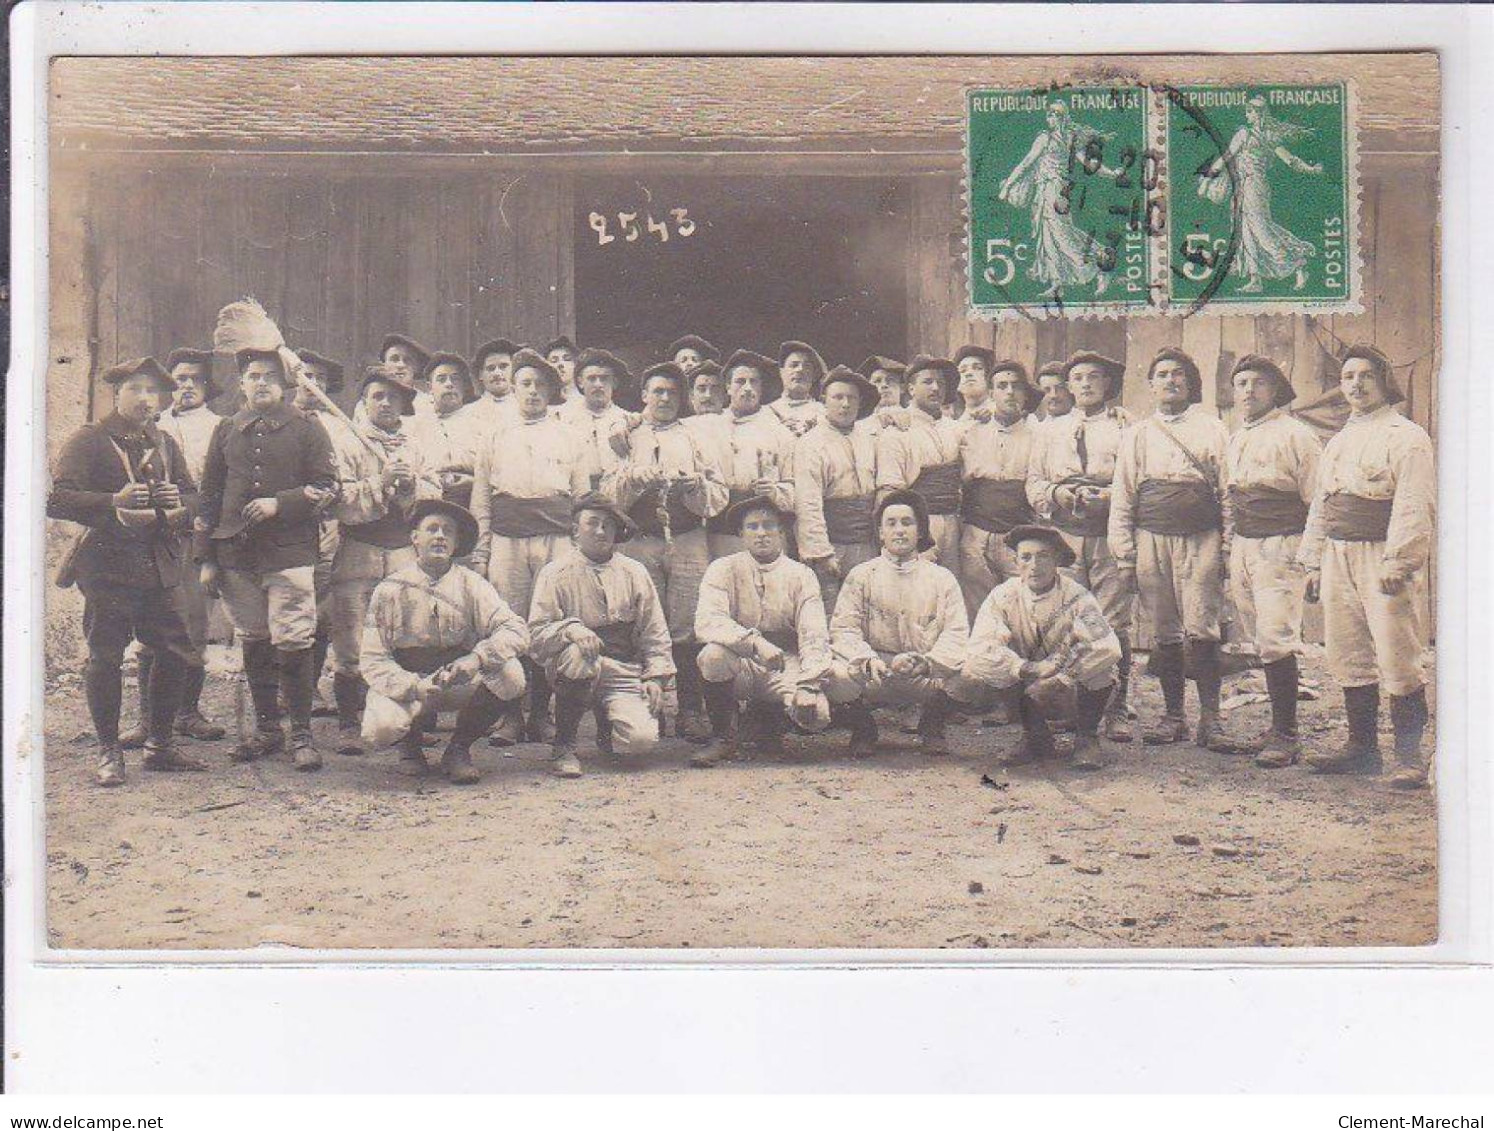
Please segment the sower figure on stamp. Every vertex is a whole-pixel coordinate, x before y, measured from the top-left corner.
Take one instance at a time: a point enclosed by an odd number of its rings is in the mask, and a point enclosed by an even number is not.
[[[882,431],[878,439],[878,490],[914,489],[926,502],[934,560],[953,572],[959,566],[961,478],[958,429],[943,417],[944,406],[954,402],[959,375],[952,361],[920,355],[909,364],[910,417],[906,431],[893,428]]]
[[[1132,742],[1127,703],[1131,670],[1133,587],[1120,573],[1108,536],[1113,480],[1123,432],[1134,424],[1133,416],[1118,404],[1123,390],[1124,366],[1118,361],[1090,351],[1078,351],[1061,365],[1074,407],[1067,413],[1047,420],[1034,454],[1029,483],[1029,497],[1038,515],[1061,531],[1075,558],[1062,571],[1093,593],[1105,618],[1119,639],[1121,654],[1115,692],[1104,719],[1105,736],[1112,742]]]
[[[948,754],[945,728],[955,698],[974,705],[982,701],[977,687],[958,679],[966,658],[969,624],[958,582],[952,572],[920,556],[932,544],[925,502],[917,492],[896,489],[881,499],[874,517],[882,555],[852,569],[845,579],[830,623],[834,662],[827,692],[851,730],[850,751],[857,756],[873,752],[879,736],[872,708],[879,705],[924,704],[917,731],[924,754]]]
[[[801,438],[794,456],[796,532],[799,557],[818,576],[825,608],[833,609],[842,579],[849,570],[877,553],[873,519],[876,492],[877,446],[874,434],[858,426],[875,412],[880,398],[871,381],[840,365],[827,374],[820,391],[825,405],[825,422]]]
[[[728,406],[723,414],[699,419],[689,428],[706,449],[719,453],[729,493],[728,506],[752,497],[769,498],[779,510],[792,511],[795,497],[793,459],[795,436],[773,413],[762,406],[776,400],[782,391],[777,365],[769,358],[743,349],[733,353],[724,367]],[[708,542],[712,559],[742,551],[743,546],[723,512],[706,520]]]
[[[318,513],[319,544],[318,559],[314,574],[317,615],[317,625],[313,653],[313,716],[335,716],[337,711],[322,698],[319,686],[332,640],[333,610],[331,572],[340,543],[340,533],[333,502],[329,500]],[[345,379],[344,365],[310,349],[302,348],[295,351],[302,364],[302,374],[325,393],[332,397],[343,390]],[[322,403],[299,381],[293,399],[294,407],[322,424],[333,444],[334,456],[338,448],[337,433],[346,429],[346,425],[322,407]]]
[[[1163,686],[1166,714],[1145,731],[1144,741],[1152,746],[1184,741],[1188,735],[1184,705],[1187,675],[1191,671],[1199,693],[1200,715],[1194,741],[1201,747],[1224,748],[1219,726],[1220,664],[1220,624],[1227,548],[1224,544],[1227,502],[1222,480],[1228,435],[1222,421],[1200,406],[1203,384],[1195,361],[1182,351],[1165,347],[1150,363],[1148,382],[1157,404],[1157,413],[1124,432],[1117,456],[1108,526],[1109,547],[1124,583],[1139,590],[1141,616],[1147,619],[1154,638],[1153,666]]]
[[[830,706],[822,687],[830,671],[829,635],[818,581],[810,568],[784,555],[788,515],[764,495],[735,503],[728,514],[746,549],[712,562],[701,584],[694,631],[702,645],[699,661],[705,701],[712,728],[712,743],[691,757],[692,766],[710,766],[737,752],[739,703],[748,703],[749,736],[763,753],[781,753],[788,722],[815,734],[830,724]]]
[[[1075,553],[1060,531],[1047,527],[1022,526],[1004,536],[1020,574],[993,588],[977,613],[963,670],[964,679],[1003,691],[1020,687],[1019,711],[1023,733],[1019,744],[1002,759],[1004,765],[1016,765],[1054,756],[1057,748],[1047,720],[1049,712],[1063,709],[1071,695],[1076,699],[1074,768],[1085,770],[1100,769],[1103,755],[1099,734],[1101,719],[1112,696],[1121,646],[1091,592],[1058,570],[1074,565]]]
[[[212,351],[178,347],[167,357],[166,368],[173,385],[173,404],[161,415],[158,427],[177,441],[193,483],[201,485],[208,447],[221,417],[206,405],[219,392],[213,380]],[[225,737],[225,730],[201,714],[200,701],[206,678],[205,665],[200,662],[185,669],[181,703],[176,722],[178,733],[202,741],[215,741]],[[202,589],[196,564],[185,554],[181,582],[184,614],[189,636],[200,657],[207,642],[210,604]],[[144,724],[150,714],[147,702],[148,673],[154,657],[144,648],[140,654],[141,725],[137,742],[130,741],[136,736],[121,736],[121,747],[142,746],[147,735]]]
[[[401,767],[419,774],[427,769],[421,738],[441,710],[456,710],[455,728],[442,756],[441,767],[451,782],[473,784],[481,777],[472,760],[471,747],[524,692],[525,680],[520,658],[529,649],[529,630],[485,578],[455,561],[471,552],[477,539],[477,523],[466,509],[445,499],[416,501],[408,519],[416,564],[390,574],[374,589],[362,638],[361,667],[369,688],[361,736],[374,747],[401,743]]]
[[[556,693],[556,728],[553,749],[554,773],[570,779],[583,774],[576,747],[579,722],[589,707],[595,714],[598,745],[606,754],[641,755],[657,745],[668,680],[675,675],[674,651],[664,611],[647,567],[632,558],[614,552],[635,535],[634,523],[603,494],[590,493],[575,502],[571,533],[577,551],[545,565],[537,579],[529,618],[534,659],[542,665]]]
[[[630,455],[604,479],[603,490],[638,527],[638,534],[627,542],[624,552],[645,565],[663,604],[672,639],[677,681],[677,735],[699,742],[709,736],[704,719],[693,627],[700,583],[710,558],[704,521],[725,509],[729,494],[720,460],[680,420],[687,384],[685,373],[675,363],[660,363],[643,374],[643,422],[632,434]]]
[[[535,580],[542,567],[567,550],[572,504],[590,488],[580,438],[549,411],[561,402],[560,373],[534,351],[522,349],[514,357],[514,381],[517,413],[511,422],[488,435],[478,446],[472,502],[479,533],[471,564],[493,584],[518,615],[527,618]],[[549,739],[550,688],[542,670],[533,660],[528,665],[529,716],[522,732],[526,741],[543,742]],[[521,704],[514,700],[500,741],[514,735]]]
[[[576,435],[581,445],[584,472],[591,489],[596,490],[605,474],[617,466],[620,458],[608,440],[615,429],[626,427],[630,411],[638,408],[636,383],[626,363],[615,355],[603,349],[589,348],[582,352],[576,363],[576,385],[581,393],[562,404],[557,413],[558,419]]]
[[[83,627],[89,654],[84,675],[88,706],[100,747],[96,778],[100,786],[117,786],[125,780],[124,757],[119,742],[123,658],[133,638],[155,655],[146,692],[150,713],[143,766],[151,770],[204,770],[206,765],[181,753],[173,744],[172,729],[180,701],[184,669],[201,662],[185,625],[180,588],[184,557],[183,536],[190,525],[194,486],[177,443],[151,423],[162,395],[172,387],[164,369],[152,357],[124,362],[105,371],[104,380],[115,389],[113,411],[100,422],[85,425],[69,439],[60,456],[47,504],[47,516],[88,527],[59,570],[58,585],[77,583],[85,599]]]
[[[789,341],[780,346],[778,369],[782,391],[780,396],[765,399],[769,409],[796,438],[804,435],[823,419],[823,406],[816,397],[828,367],[819,353],[805,342]],[[730,364],[725,367],[730,378]]]
[[[1026,415],[1037,396],[1020,361],[990,359],[981,347],[965,347],[973,352],[963,363],[962,383],[980,381],[988,391],[982,407],[963,429],[958,450],[962,479],[959,575],[969,615],[973,617],[988,593],[999,583],[1016,575],[1016,562],[1004,539],[1007,532],[1034,521],[1028,494],[1029,469],[1041,435]]]
[[[1428,564],[1434,538],[1436,481],[1431,440],[1426,431],[1393,408],[1404,398],[1387,357],[1371,345],[1354,345],[1342,362],[1340,386],[1352,412],[1346,424],[1325,446],[1298,560],[1308,572],[1308,597],[1323,601],[1328,669],[1343,688],[1349,728],[1349,740],[1343,751],[1308,755],[1308,768],[1317,773],[1378,773],[1382,768],[1377,733],[1381,687],[1389,693],[1397,769],[1389,780],[1396,788],[1425,788],[1428,770],[1420,748],[1429,713],[1425,692],[1428,637]]]
[[[334,692],[339,720],[339,754],[354,756],[362,754],[361,715],[366,688],[360,669],[361,642],[368,607],[374,589],[384,577],[415,564],[407,526],[408,513],[418,500],[440,498],[443,489],[433,473],[422,463],[422,454],[403,427],[413,398],[409,388],[383,365],[367,368],[359,394],[367,424],[332,431],[341,491],[335,510],[341,536],[331,574],[333,609]]]
[[[294,408],[285,391],[295,378],[287,363],[288,350],[241,350],[235,355],[245,407],[219,424],[208,451],[194,547],[205,592],[221,596],[242,643],[243,667],[255,709],[256,734],[233,752],[235,760],[246,761],[275,754],[284,748],[280,701],[282,697],[291,722],[291,751],[297,770],[317,770],[322,764],[311,731],[317,615],[314,575],[319,553],[319,512],[337,493],[338,483],[331,443],[325,428]]]
[[[1315,432],[1285,411],[1296,395],[1283,370],[1268,358],[1249,354],[1236,362],[1231,377],[1236,402],[1244,415],[1243,427],[1229,439],[1226,467],[1233,524],[1229,573],[1232,593],[1243,636],[1253,643],[1262,663],[1271,706],[1271,727],[1264,737],[1241,748],[1257,754],[1256,763],[1267,768],[1282,768],[1298,761],[1297,706],[1305,580],[1297,564],[1300,542],[1315,489],[1321,446]]]
[[[447,352],[437,352],[428,361],[423,375],[432,400],[432,412],[412,417],[408,424],[411,443],[420,450],[422,463],[438,478],[445,499],[467,509],[471,500],[476,451],[481,437],[479,418],[466,410],[475,399],[469,367],[463,357]]]

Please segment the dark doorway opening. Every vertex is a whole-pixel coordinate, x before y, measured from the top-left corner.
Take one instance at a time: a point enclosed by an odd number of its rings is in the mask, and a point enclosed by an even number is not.
[[[908,334],[907,270],[910,259],[910,192],[907,183],[887,178],[631,176],[578,179],[575,188],[575,309],[578,341],[611,348],[634,366],[660,361],[667,344],[686,332],[702,335],[727,352],[740,346],[774,355],[784,339],[807,339],[831,363],[857,364],[870,353],[904,357]]]

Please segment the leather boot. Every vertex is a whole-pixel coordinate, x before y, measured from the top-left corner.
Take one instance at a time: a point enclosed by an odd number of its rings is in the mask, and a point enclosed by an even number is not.
[[[337,717],[336,705],[327,703],[321,692],[320,684],[330,646],[331,633],[329,624],[319,621],[312,648],[313,658],[313,700],[312,713],[313,717]]]
[[[837,724],[846,726],[849,730],[848,753],[853,758],[868,757],[876,752],[879,738],[879,731],[873,711],[862,698],[834,707],[833,716]]]
[[[1381,773],[1382,763],[1378,741],[1379,684],[1369,684],[1344,688],[1344,698],[1349,730],[1348,741],[1340,752],[1314,752],[1307,755],[1305,761],[1309,771],[1318,774],[1362,774],[1375,775]]]
[[[1121,657],[1113,692],[1106,707],[1103,722],[1104,735],[1110,742],[1129,743],[1135,739],[1128,715],[1128,693],[1132,661],[1132,651],[1128,632],[1120,638]]]
[[[524,724],[523,710],[524,698],[522,694],[514,699],[504,702],[502,711],[489,736],[489,744],[496,749],[508,749],[523,740]]]
[[[334,672],[334,696],[338,717],[338,741],[337,754],[347,756],[361,756],[367,751],[361,739],[361,718],[362,680],[359,674]]]
[[[95,782],[102,787],[112,787],[124,784],[126,779],[124,755],[118,745],[112,743],[101,747],[95,773]]]
[[[146,741],[142,766],[145,770],[157,772],[201,772],[209,769],[205,763],[182,753],[169,739],[164,741],[153,736]]]
[[[737,749],[739,707],[733,681],[715,682],[703,680],[701,686],[704,703],[711,727],[711,739],[708,744],[690,754],[689,763],[692,767],[705,768],[713,766],[735,754]]]
[[[1021,695],[1018,706],[1022,734],[1017,744],[1002,755],[999,761],[1002,766],[1019,766],[1054,757],[1056,753],[1056,744],[1043,709],[1035,700],[1026,695]]]
[[[528,717],[523,733],[523,739],[527,742],[543,743],[550,740],[551,732],[549,719],[552,690],[543,668],[531,661],[526,661],[526,678],[529,690],[529,702]]]
[[[924,705],[919,719],[918,730],[921,754],[932,756],[948,756],[951,752],[946,735],[946,723],[954,708],[953,702],[944,690],[938,689]]]
[[[1397,789],[1416,790],[1427,788],[1428,772],[1421,750],[1423,735],[1429,715],[1424,688],[1406,696],[1390,696],[1390,715],[1394,731],[1394,753],[1396,768],[1388,779],[1388,784]]]
[[[1112,688],[1092,690],[1079,685],[1076,690],[1076,729],[1073,759],[1073,768],[1083,771],[1093,771],[1103,767],[1103,749],[1100,739],[1101,722],[1112,700]]]
[[[1228,735],[1221,719],[1220,704],[1222,680],[1220,646],[1217,641],[1192,639],[1185,644],[1184,672],[1191,671],[1197,687],[1200,703],[1200,714],[1195,736],[1195,745],[1221,753],[1237,754],[1254,753],[1249,745]]]
[[[279,650],[279,661],[281,697],[286,704],[291,723],[291,750],[295,770],[309,772],[322,768],[322,757],[315,744],[311,727],[312,700],[314,688],[314,650],[309,648],[294,650]]]
[[[256,733],[248,742],[237,746],[231,756],[234,761],[245,762],[277,754],[284,750],[284,736],[281,724],[281,713],[278,700],[279,683],[274,646],[267,640],[257,641],[245,640],[242,646],[244,673],[253,702],[256,720]]]
[[[781,703],[763,703],[753,704],[749,709],[754,716],[755,728],[752,746],[753,753],[770,756],[779,756],[785,753],[785,738],[789,725],[787,712]]]
[[[712,734],[708,722],[703,716],[702,703],[702,679],[699,671],[697,659],[700,646],[693,642],[673,645],[672,650],[676,668],[676,685],[679,711],[676,720],[676,736],[698,745],[709,740]]]
[[[577,752],[577,739],[580,721],[589,707],[592,688],[591,683],[557,678],[554,689],[556,722],[552,747],[552,772],[559,777],[569,779],[579,778],[583,773]]]
[[[457,715],[453,733],[444,750],[441,762],[442,769],[449,781],[455,784],[472,784],[480,780],[480,774],[472,760],[471,748],[474,742],[490,729],[507,708],[507,703],[497,698],[485,685],[479,685]]]
[[[397,744],[400,754],[397,768],[400,772],[410,776],[419,777],[424,775],[429,768],[424,751],[424,739],[426,733],[436,722],[435,713],[421,710],[412,721],[409,729]]]
[[[1299,687],[1299,672],[1297,656],[1291,655],[1284,658],[1264,664],[1263,669],[1270,699],[1272,721],[1271,728],[1261,740],[1255,762],[1259,767],[1275,769],[1294,765],[1300,758],[1300,743],[1297,732],[1297,699]]]
[[[223,727],[213,723],[202,715],[200,708],[200,697],[205,684],[206,669],[202,664],[188,666],[183,672],[182,703],[176,722],[176,728],[179,734],[200,741],[219,741],[227,735]]]
[[[151,707],[149,689],[151,675],[154,664],[154,650],[142,648],[137,654],[137,685],[139,714],[136,724],[128,730],[119,734],[118,742],[121,749],[138,749],[144,746],[150,734]]]
[[[592,710],[596,734],[596,743],[599,751],[610,758],[614,754],[611,723],[607,716],[605,708],[600,704],[596,704]]]
[[[1184,710],[1184,699],[1186,684],[1183,643],[1159,644],[1154,647],[1150,663],[1162,686],[1166,713],[1145,730],[1142,741],[1147,745],[1165,745],[1187,741],[1188,731]]]

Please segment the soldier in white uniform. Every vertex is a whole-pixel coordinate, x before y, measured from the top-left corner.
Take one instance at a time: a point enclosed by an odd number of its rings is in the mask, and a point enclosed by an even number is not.
[[[863,361],[857,371],[877,389],[879,396],[878,408],[895,409],[902,408],[906,400],[907,366],[896,360],[873,354]]]
[[[470,408],[470,415],[478,421],[479,436],[489,436],[500,424],[510,422],[517,414],[513,392],[513,357],[522,348],[506,338],[498,338],[481,344],[473,357],[472,368],[480,395]]]
[[[917,731],[923,751],[930,755],[947,754],[945,724],[957,698],[963,703],[977,703],[973,685],[962,685],[959,678],[967,656],[969,623],[958,582],[952,572],[920,556],[933,544],[923,496],[909,490],[895,490],[882,497],[875,515],[882,555],[853,568],[845,579],[830,623],[833,663],[827,694],[851,729],[850,751],[860,756],[875,750],[878,733],[871,707],[881,705],[924,704]]]
[[[425,371],[432,352],[406,334],[393,333],[385,336],[379,350],[380,365],[411,393],[410,409],[405,414],[424,416],[434,412],[432,399],[427,388],[422,388]],[[355,406],[352,419],[357,426],[367,422],[366,407],[361,402]]]
[[[433,472],[441,484],[444,498],[466,509],[470,506],[476,455],[480,434],[480,420],[466,410],[476,399],[468,363],[461,357],[448,351],[432,354],[425,368],[423,380],[432,399],[432,412],[411,417],[408,427],[412,443],[420,449],[423,465]]]
[[[1155,642],[1153,666],[1162,684],[1167,714],[1148,728],[1143,740],[1152,746],[1184,741],[1189,734],[1184,712],[1185,681],[1190,670],[1199,689],[1200,715],[1194,741],[1200,746],[1220,748],[1219,711],[1221,673],[1219,640],[1226,556],[1227,504],[1223,481],[1227,430],[1214,414],[1200,407],[1203,386],[1196,363],[1184,352],[1166,347],[1151,361],[1148,382],[1158,407],[1156,413],[1124,432],[1117,456],[1108,526],[1109,546],[1125,585],[1139,589],[1141,615],[1149,621]]]
[[[606,754],[646,754],[658,741],[668,682],[675,676],[670,629],[648,569],[637,560],[613,551],[635,535],[634,523],[605,496],[591,492],[574,504],[572,536],[576,552],[556,559],[539,572],[530,612],[533,656],[556,689],[556,729],[552,753],[556,775],[566,778],[580,777],[583,771],[576,751],[579,721],[590,706],[596,716],[598,745]]]
[[[632,433],[629,456],[604,478],[602,490],[638,528],[638,534],[627,542],[624,552],[644,564],[660,596],[673,641],[673,656],[677,677],[677,732],[680,737],[703,742],[710,733],[703,717],[697,654],[699,649],[693,633],[699,586],[711,557],[704,522],[725,509],[729,494],[719,456],[681,421],[688,381],[681,367],[668,361],[649,368],[642,376],[643,413],[641,425]]]
[[[691,757],[692,766],[710,766],[736,752],[739,703],[746,702],[761,749],[778,752],[788,721],[814,734],[830,724],[830,706],[822,688],[830,670],[829,634],[818,582],[812,569],[785,556],[785,527],[790,518],[768,495],[738,501],[727,512],[746,549],[713,561],[702,580],[694,632],[702,646],[699,659],[705,704],[712,728],[712,743]]]
[[[823,358],[814,348],[801,341],[787,341],[779,347],[779,371],[782,383],[782,395],[769,401],[768,408],[797,437],[801,437],[822,420],[824,406],[816,399],[820,385],[828,368]]]
[[[627,425],[630,414],[638,408],[636,383],[626,363],[608,350],[589,348],[582,352],[576,363],[575,383],[580,395],[570,398],[557,411],[557,419],[575,433],[581,444],[585,474],[592,490],[598,487],[604,475],[616,467],[620,458],[608,440],[614,430]]]
[[[1071,362],[1049,361],[1039,367],[1035,376],[1035,383],[1041,400],[1031,414],[1030,419],[1034,424],[1042,424],[1055,419],[1064,417],[1074,409],[1075,400],[1068,383],[1068,374]]]
[[[944,417],[943,407],[954,402],[959,375],[952,361],[919,355],[908,365],[910,404],[907,430],[885,429],[878,436],[878,491],[912,489],[922,496],[927,507],[934,560],[951,571],[958,569],[960,537],[961,474],[958,429]]]
[[[694,374],[703,363],[710,362],[719,365],[721,358],[721,353],[714,345],[698,335],[686,334],[672,343],[666,351],[667,357],[679,366],[688,376]]]
[[[820,389],[826,410],[824,425],[811,430],[799,441],[794,456],[796,531],[799,558],[819,576],[824,607],[833,609],[842,579],[849,570],[877,553],[873,522],[877,476],[877,448],[875,434],[859,427],[875,411],[879,400],[877,389],[865,377],[839,365],[827,375]]]
[[[559,372],[534,350],[522,349],[512,359],[517,413],[509,423],[501,424],[478,444],[471,504],[480,532],[472,557],[473,568],[484,574],[519,616],[527,617],[536,576],[545,565],[568,550],[572,504],[590,489],[582,443],[576,433],[549,411],[561,401]],[[538,664],[529,664],[529,714],[523,734],[528,741],[546,742],[550,689]]]
[[[1296,395],[1283,370],[1268,358],[1247,354],[1235,364],[1231,377],[1236,402],[1244,417],[1243,425],[1229,440],[1226,466],[1232,521],[1229,579],[1243,637],[1252,643],[1262,663],[1271,705],[1271,729],[1261,740],[1244,746],[1264,768],[1280,768],[1297,762],[1300,752],[1296,721],[1305,579],[1296,560],[1316,482],[1321,445],[1314,431],[1285,411]]]
[[[1114,697],[1105,714],[1104,729],[1107,740],[1125,743],[1134,739],[1126,711],[1132,660],[1132,611],[1135,599],[1131,584],[1121,576],[1107,537],[1114,475],[1122,434],[1135,420],[1119,403],[1123,390],[1124,364],[1093,351],[1077,351],[1062,365],[1074,407],[1064,415],[1050,417],[1042,426],[1029,477],[1029,498],[1040,518],[1061,530],[1076,559],[1063,569],[1066,575],[1094,594],[1122,649]]]
[[[563,401],[567,402],[575,397],[578,391],[577,372],[577,361],[580,351],[567,335],[560,335],[547,343],[541,353],[560,375]]]
[[[964,679],[1003,691],[1020,687],[1021,742],[1002,761],[1011,766],[1053,756],[1056,750],[1046,711],[1075,695],[1076,703],[1074,766],[1087,771],[1101,767],[1100,721],[1110,699],[1122,648],[1091,593],[1059,570],[1074,563],[1075,554],[1059,530],[1031,525],[1012,529],[1004,538],[1020,573],[991,590],[976,616],[963,669]]]
[[[1398,788],[1425,788],[1428,771],[1420,748],[1429,713],[1425,693],[1428,640],[1428,566],[1435,535],[1435,475],[1432,444],[1427,432],[1393,408],[1405,398],[1387,358],[1373,346],[1357,345],[1346,351],[1339,384],[1352,413],[1343,429],[1326,444],[1319,466],[1316,488],[1298,558],[1308,573],[1308,596],[1323,601],[1328,669],[1343,688],[1350,734],[1344,751],[1307,756],[1308,769],[1320,773],[1378,773],[1382,765],[1377,738],[1380,689],[1389,692],[1397,768],[1389,782]]]

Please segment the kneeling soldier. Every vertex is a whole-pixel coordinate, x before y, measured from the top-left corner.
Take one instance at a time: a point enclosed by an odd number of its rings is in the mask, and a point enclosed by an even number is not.
[[[830,709],[822,687],[830,667],[829,636],[818,579],[809,567],[784,556],[786,515],[767,497],[753,497],[737,503],[728,511],[729,529],[746,544],[746,550],[712,562],[701,583],[694,633],[702,645],[699,661],[705,703],[712,729],[712,743],[691,757],[692,766],[712,766],[736,749],[738,704],[744,700],[756,708],[759,740],[766,750],[777,752],[788,719],[806,731],[819,732],[830,724]]]
[[[480,776],[472,761],[471,747],[525,691],[525,678],[519,659],[530,645],[527,627],[483,576],[453,561],[470,553],[477,538],[477,523],[468,510],[448,501],[427,499],[415,503],[408,520],[417,564],[390,574],[374,589],[362,638],[360,664],[369,688],[362,727],[362,738],[377,746],[401,741],[401,763],[423,773],[426,767],[421,738],[443,708],[457,710],[455,729],[442,757],[442,768],[453,783],[476,782]]]
[[[868,754],[876,747],[877,729],[871,709],[874,705],[924,704],[917,731],[925,754],[946,754],[945,723],[952,707],[950,689],[964,702],[972,697],[952,684],[965,663],[969,623],[959,583],[951,571],[919,556],[933,545],[925,502],[915,491],[893,490],[878,503],[875,524],[882,549],[881,556],[853,568],[844,579],[830,626],[834,661],[828,693],[851,726],[851,753]]]
[[[577,734],[581,718],[589,707],[597,714],[598,745],[605,753],[644,754],[657,744],[666,683],[676,674],[669,627],[649,570],[637,560],[614,552],[617,545],[634,537],[634,523],[603,494],[588,493],[575,502],[572,515],[572,537],[577,553],[559,556],[539,570],[531,600],[529,620],[534,661],[542,665],[555,693],[554,773],[567,779],[582,776],[577,750]]]
[[[212,597],[220,594],[242,643],[244,671],[254,703],[257,731],[254,741],[235,750],[234,759],[246,761],[278,752],[284,745],[279,702],[282,693],[291,719],[291,746],[296,769],[310,771],[322,764],[311,733],[311,708],[316,676],[313,649],[317,625],[315,579],[320,543],[319,511],[338,491],[332,444],[322,424],[296,410],[284,394],[293,377],[281,352],[244,350],[236,356],[245,406],[219,424],[208,449],[194,544],[204,589]]]
[[[1090,592],[1058,569],[1073,566],[1076,555],[1060,532],[1051,528],[1028,525],[1015,528],[1004,538],[1020,574],[994,588],[978,610],[963,671],[965,679],[1001,690],[1020,688],[1021,742],[1002,762],[1011,766],[1054,755],[1055,743],[1047,722],[1046,707],[1064,702],[1073,688],[1077,701],[1074,764],[1077,769],[1099,769],[1101,762],[1099,726],[1111,696],[1122,646]]]
[[[87,703],[101,749],[95,778],[100,786],[117,786],[125,780],[119,732],[124,651],[133,636],[156,656],[142,699],[150,704],[144,767],[153,770],[204,770],[205,765],[178,752],[172,743],[172,728],[181,698],[184,669],[200,661],[184,621],[180,584],[182,573],[182,534],[191,517],[186,505],[194,487],[177,443],[150,423],[160,395],[171,387],[165,371],[152,357],[115,365],[103,377],[115,390],[114,410],[100,422],[86,425],[69,440],[59,459],[47,505],[48,517],[81,523],[88,528],[59,572],[58,583],[65,586],[75,579],[85,599],[83,626],[89,654],[84,674]]]

